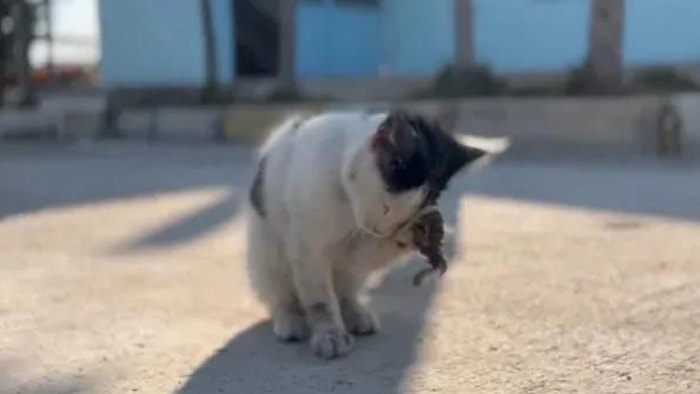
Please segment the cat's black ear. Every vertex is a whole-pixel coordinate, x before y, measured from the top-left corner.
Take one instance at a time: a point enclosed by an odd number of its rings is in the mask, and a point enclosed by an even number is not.
[[[416,148],[418,136],[416,132],[403,111],[396,110],[389,113],[386,118],[379,126],[375,134],[373,143],[375,147],[381,150],[387,150],[404,155],[410,155]]]

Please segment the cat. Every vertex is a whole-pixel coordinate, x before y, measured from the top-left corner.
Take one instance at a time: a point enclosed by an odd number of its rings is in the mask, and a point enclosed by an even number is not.
[[[377,318],[364,301],[365,285],[370,274],[402,260],[415,251],[412,240],[412,225],[435,206],[429,203],[436,201],[453,176],[483,158],[502,152],[505,147],[497,144],[490,150],[462,142],[431,119],[402,110],[391,110],[383,113],[351,112],[331,112],[293,116],[274,130],[258,151],[257,170],[249,192],[248,249],[248,275],[253,288],[270,313],[275,336],[282,341],[309,340],[312,351],[322,358],[331,359],[349,354],[356,335],[369,335],[377,332],[379,325]]]

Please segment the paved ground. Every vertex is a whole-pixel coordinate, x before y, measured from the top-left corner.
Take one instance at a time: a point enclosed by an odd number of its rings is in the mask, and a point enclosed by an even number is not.
[[[89,147],[0,146],[0,393],[220,393],[430,393],[699,393],[700,383],[700,170],[680,165],[643,162],[607,163],[502,162],[457,184],[445,200],[445,210],[457,213],[456,259],[439,287],[415,289],[409,283],[416,264],[397,271],[377,292],[375,303],[382,314],[385,328],[377,337],[359,340],[356,352],[336,362],[322,362],[311,356],[306,346],[280,344],[273,341],[263,312],[251,296],[241,271],[245,235],[238,206],[250,173],[248,152],[244,148],[179,147],[108,144]]]

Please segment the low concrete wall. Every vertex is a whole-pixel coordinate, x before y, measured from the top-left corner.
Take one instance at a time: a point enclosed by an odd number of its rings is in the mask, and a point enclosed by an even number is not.
[[[513,151],[531,154],[566,154],[580,152],[604,152],[626,154],[656,155],[658,118],[663,105],[670,100],[681,116],[683,124],[682,143],[693,149],[684,149],[688,155],[700,156],[700,135],[700,95],[685,95],[671,96],[645,96],[586,98],[505,98],[408,101],[399,105],[439,118],[447,126],[457,131],[484,136],[507,136],[513,140]],[[256,142],[265,136],[271,127],[292,113],[299,111],[319,111],[327,109],[373,109],[390,108],[393,104],[388,102],[360,103],[318,103],[287,105],[255,104],[203,108],[193,107],[158,107],[147,109],[125,109],[116,121],[125,137],[142,138],[225,140],[237,142]]]
[[[513,142],[513,149],[528,152],[546,151],[552,149],[601,151],[651,154],[655,153],[655,141],[656,119],[664,98],[652,96],[645,97],[581,99],[576,98],[522,99],[433,100],[404,102],[402,106],[436,117],[456,131],[485,136],[509,136]],[[256,140],[265,135],[268,128],[293,111],[320,110],[326,108],[389,108],[392,104],[384,103],[356,105],[302,105],[290,107],[248,106],[233,107],[227,110],[225,116],[225,133],[231,140]]]
[[[235,106],[225,110],[222,118],[222,122],[225,138],[230,141],[237,142],[256,142],[262,137],[266,135],[268,131],[278,123],[295,112],[302,111],[317,111],[323,108],[321,105],[301,105],[292,107],[279,105],[245,105],[243,106]]]
[[[498,99],[467,100],[415,103],[410,105],[447,120],[455,130],[471,134],[490,136],[508,136],[513,140],[513,149],[530,151],[551,149],[594,150],[616,151],[634,153],[653,153],[655,149],[656,118],[663,102],[662,97],[650,96],[619,98],[566,98]]]
[[[0,141],[5,138],[28,136],[42,136],[53,135],[56,133],[55,120],[52,116],[32,110],[12,109],[3,109],[0,113]]]
[[[16,109],[8,108],[0,110],[0,137],[54,137],[74,139],[93,135],[101,126],[102,116],[106,108],[106,100],[104,96],[99,94],[80,94],[58,95],[45,94],[40,97],[40,101],[37,107],[25,109]]]
[[[222,132],[221,118],[225,110],[220,107],[178,107],[157,107],[129,109],[120,112],[116,120],[116,128],[122,137],[140,139],[155,139],[189,141],[202,141],[215,140]]]

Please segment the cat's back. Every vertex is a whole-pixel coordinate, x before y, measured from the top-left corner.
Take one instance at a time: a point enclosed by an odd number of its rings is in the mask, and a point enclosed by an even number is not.
[[[327,170],[333,171],[339,168],[349,151],[365,141],[365,137],[382,121],[360,111],[335,111],[306,115],[300,115],[291,119],[284,125],[276,130],[268,139],[262,151],[262,155],[269,161],[274,161],[278,163],[277,172],[281,171],[288,178],[297,172],[299,176],[309,177],[314,174],[319,175]]]
[[[381,122],[366,113],[358,111],[337,111],[314,114],[302,114],[291,118],[274,130],[263,146],[260,152],[260,159],[264,164],[264,182],[261,186],[273,217],[275,210],[280,209],[278,213],[287,212],[300,204],[318,207],[322,205],[336,204],[319,195],[328,195],[338,188],[340,184],[341,169],[350,152],[365,141],[374,126]]]
[[[330,112],[320,113],[302,120],[296,131],[292,132],[295,137],[294,141],[300,154],[305,155],[315,151],[321,155],[336,158],[341,153],[364,139],[372,129],[373,119],[371,115],[361,111],[334,111]]]

